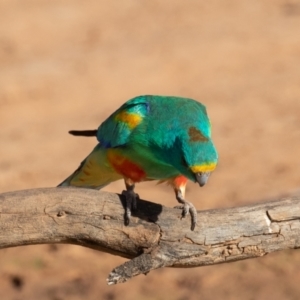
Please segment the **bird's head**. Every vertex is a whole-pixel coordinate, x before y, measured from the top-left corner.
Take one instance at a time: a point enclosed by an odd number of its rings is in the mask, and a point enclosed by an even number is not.
[[[200,187],[204,186],[207,182],[210,175],[216,167],[218,159],[218,155],[213,143],[209,138],[206,142],[190,144],[185,154],[185,159],[189,169],[190,173],[190,179],[194,181],[199,183]]]
[[[194,175],[195,179],[195,181],[199,183],[200,187],[204,186],[206,184],[211,173],[215,168],[216,167],[216,163],[212,162],[205,164],[191,167],[191,169]]]

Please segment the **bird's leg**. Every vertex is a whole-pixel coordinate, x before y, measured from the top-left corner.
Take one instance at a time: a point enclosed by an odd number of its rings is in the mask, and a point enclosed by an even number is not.
[[[175,193],[177,201],[183,205],[177,206],[174,208],[179,208],[183,210],[182,213],[182,217],[184,217],[189,213],[190,213],[192,221],[191,228],[192,232],[194,230],[197,222],[197,211],[193,204],[192,203],[185,200],[183,194],[182,196],[182,192],[179,190],[175,190]]]
[[[177,201],[183,205],[177,206],[174,207],[182,209],[182,217],[186,217],[187,214],[190,213],[192,221],[191,228],[192,232],[195,228],[197,221],[197,211],[193,204],[189,202],[184,199],[185,193],[185,189],[187,181],[187,179],[183,176],[176,176],[172,181],[172,186],[173,186]]]
[[[122,191],[122,195],[125,196],[126,203],[125,204],[125,224],[126,226],[129,225],[132,211],[136,210],[137,208],[137,200],[139,199],[139,195],[134,192],[135,185],[133,181],[127,178],[124,179],[126,188],[127,189]]]

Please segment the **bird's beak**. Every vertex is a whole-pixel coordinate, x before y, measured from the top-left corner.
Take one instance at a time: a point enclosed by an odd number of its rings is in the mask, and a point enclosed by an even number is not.
[[[204,186],[206,184],[210,174],[210,172],[199,172],[195,174],[196,180],[199,183],[200,187]]]

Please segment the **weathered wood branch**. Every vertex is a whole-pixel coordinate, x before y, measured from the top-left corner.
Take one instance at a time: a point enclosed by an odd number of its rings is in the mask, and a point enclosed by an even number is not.
[[[180,210],[141,200],[138,203],[138,211],[133,215],[130,226],[124,226],[124,214],[123,201],[120,195],[87,189],[67,188],[44,188],[0,194],[0,248],[4,248],[25,245],[52,243],[64,243],[75,244],[133,259],[114,269],[108,276],[108,285],[126,281],[132,277],[162,267],[194,267],[233,261],[262,256],[273,251],[300,248],[300,196],[288,197],[280,200],[241,207],[203,211],[198,212],[198,224],[194,232],[190,230],[190,218],[182,219]]]

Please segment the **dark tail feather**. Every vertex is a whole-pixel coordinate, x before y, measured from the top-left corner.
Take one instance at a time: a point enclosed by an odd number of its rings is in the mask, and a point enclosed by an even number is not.
[[[93,136],[97,136],[97,131],[99,130],[73,130],[69,131],[69,134],[76,136],[85,136],[89,137]]]

